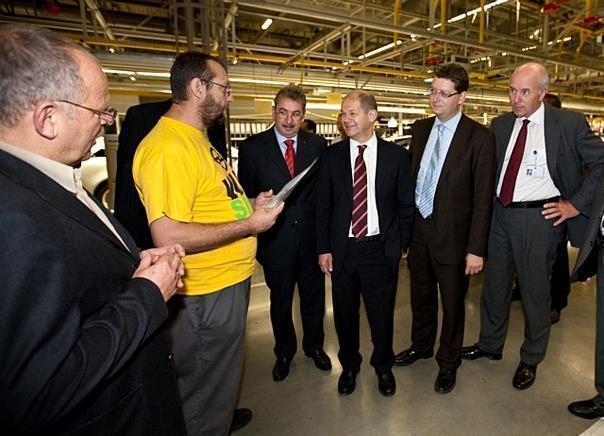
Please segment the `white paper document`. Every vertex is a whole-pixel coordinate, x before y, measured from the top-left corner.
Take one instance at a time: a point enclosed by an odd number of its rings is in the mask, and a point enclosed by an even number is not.
[[[295,188],[304,177],[314,165],[317,162],[318,158],[315,158],[311,164],[305,169],[287,183],[283,187],[273,198],[267,205],[268,208],[272,208],[276,206],[281,202],[286,200]]]

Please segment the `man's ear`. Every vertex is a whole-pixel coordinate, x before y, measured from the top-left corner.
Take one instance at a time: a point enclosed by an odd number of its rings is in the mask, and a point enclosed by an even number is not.
[[[196,77],[189,82],[188,91],[190,95],[196,97],[202,101],[206,98],[207,88],[205,83],[200,79]]]
[[[56,103],[49,101],[42,101],[35,104],[32,116],[35,130],[41,136],[47,139],[55,139],[58,135],[58,120],[59,114],[57,110]]]
[[[374,109],[370,109],[370,112],[369,110],[368,115],[372,121],[372,122],[376,122],[378,118],[378,111],[377,111]]]

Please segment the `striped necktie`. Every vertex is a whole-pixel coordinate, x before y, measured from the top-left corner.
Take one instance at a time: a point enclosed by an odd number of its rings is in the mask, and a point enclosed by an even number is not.
[[[352,216],[352,232],[355,238],[361,238],[367,235],[367,226],[368,228],[367,217],[367,171],[363,155],[366,145],[358,145],[359,152],[355,162],[353,188],[353,198],[352,205],[353,209]]]
[[[421,192],[417,206],[422,217],[427,218],[433,213],[433,205],[436,188],[438,183],[439,175],[438,170],[440,167],[443,152],[441,144],[441,138],[444,128],[444,124],[439,124],[438,126],[437,139],[424,178]]]
[[[291,139],[284,140],[286,147],[285,156],[285,161],[290,174],[293,177],[295,173],[295,151],[293,146],[295,141]]]

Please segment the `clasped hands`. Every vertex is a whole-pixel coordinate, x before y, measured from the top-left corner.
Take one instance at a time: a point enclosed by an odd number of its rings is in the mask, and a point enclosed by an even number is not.
[[[145,278],[153,282],[159,289],[165,301],[167,301],[173,296],[177,289],[183,287],[182,277],[185,275],[185,268],[181,260],[185,255],[185,251],[182,246],[177,244],[167,246],[145,250],[140,253],[140,262],[132,277],[135,278]]]

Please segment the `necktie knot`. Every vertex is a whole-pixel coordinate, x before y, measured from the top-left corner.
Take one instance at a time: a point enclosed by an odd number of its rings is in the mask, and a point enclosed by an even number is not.
[[[284,142],[287,148],[293,147],[294,143],[294,140],[292,139],[286,139]]]
[[[358,144],[359,155],[362,157],[364,152],[367,147],[367,145],[363,144],[359,145]]]

